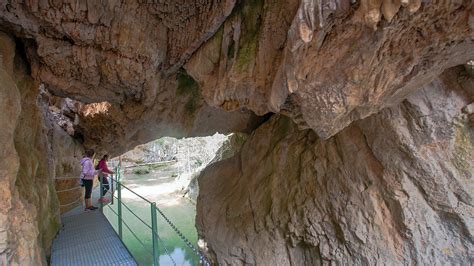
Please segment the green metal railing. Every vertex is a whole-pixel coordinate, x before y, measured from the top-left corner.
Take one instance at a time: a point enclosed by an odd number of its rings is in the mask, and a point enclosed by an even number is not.
[[[158,265],[159,259],[159,241],[165,252],[170,258],[174,265],[176,265],[176,263],[164,244],[158,233],[157,220],[157,211],[163,219],[168,223],[173,230],[192,251],[198,256],[200,260],[199,262],[204,265],[210,265],[209,261],[203,255],[178,229],[165,215],[157,206],[155,202],[152,202],[140,195],[125,185],[120,181],[121,177],[120,164],[115,169],[115,178],[112,176],[109,177],[110,201],[111,204],[104,205],[104,203],[100,201],[100,209],[102,213],[105,205],[117,216],[117,232],[121,240],[123,241],[123,226],[125,226],[135,239],[140,243],[143,248],[149,252],[153,259],[153,265]],[[126,189],[145,202],[150,205],[150,215],[151,225],[145,221],[143,217],[141,217],[131,210],[131,208],[124,203],[122,199],[122,189]],[[151,230],[152,248],[151,252],[149,249],[126,222],[123,218],[122,207],[126,208],[133,215],[146,227]],[[102,196],[103,187],[104,187],[103,177],[101,175],[100,180],[100,196]],[[115,204],[115,199],[117,204],[117,212],[110,206]],[[115,188],[117,196],[115,196],[114,185],[115,182]]]

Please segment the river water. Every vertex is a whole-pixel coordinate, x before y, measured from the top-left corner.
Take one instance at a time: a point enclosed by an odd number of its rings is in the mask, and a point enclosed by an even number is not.
[[[175,225],[190,242],[195,246],[197,241],[197,234],[195,226],[195,216],[196,210],[195,205],[188,200],[173,192],[173,177],[169,175],[169,171],[164,171],[165,174],[155,173],[141,175],[131,174],[124,174],[121,180],[123,184],[147,199],[152,202],[156,202],[157,206]],[[131,253],[140,265],[152,265],[152,244],[151,231],[144,222],[151,226],[151,205],[144,200],[122,188],[122,201],[125,205],[122,207],[123,225],[123,241]],[[158,232],[160,239],[158,243],[159,257],[159,265],[174,265],[172,260],[178,265],[199,265],[199,259],[193,252],[181,239],[173,230],[157,211],[157,222]],[[116,230],[118,222],[117,216],[113,211],[117,212],[116,198],[114,204],[108,204],[109,207],[104,207],[104,213]],[[131,213],[130,210],[143,220],[142,222]]]

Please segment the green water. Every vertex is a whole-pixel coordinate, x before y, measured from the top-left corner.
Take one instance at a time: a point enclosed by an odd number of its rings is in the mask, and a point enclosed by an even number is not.
[[[196,210],[194,205],[187,200],[176,195],[164,194],[159,195],[149,195],[145,197],[150,201],[157,203],[157,207],[165,214],[191,243],[196,246],[197,238],[197,234],[195,226],[195,216]],[[177,265],[199,265],[199,258],[181,239],[161,216],[157,211],[157,220],[158,234],[161,240],[158,241],[159,259],[159,265],[173,265],[170,255]],[[152,265],[152,246],[151,229],[138,219],[126,208],[122,206],[122,215],[124,223],[123,228],[123,241],[129,250],[140,265]],[[144,175],[138,175],[128,174],[122,177],[122,182],[133,190],[139,191],[141,186],[154,186],[166,183],[164,178],[152,174]],[[124,197],[122,201],[129,208],[146,223],[151,226],[151,208],[149,203],[137,197]],[[117,217],[113,211],[117,212],[117,205],[115,199],[115,204],[109,204],[108,207],[104,207],[104,213],[116,230],[117,230],[118,221]],[[125,224],[127,224],[136,236],[132,234]]]

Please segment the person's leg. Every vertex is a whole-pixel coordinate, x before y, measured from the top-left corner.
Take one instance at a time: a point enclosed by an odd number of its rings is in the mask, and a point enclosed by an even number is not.
[[[87,209],[89,207],[88,200],[88,189],[86,185],[86,181],[84,180],[83,179],[84,193],[85,191],[84,196],[85,209]]]
[[[102,196],[105,196],[106,192],[107,193],[110,188],[109,184],[108,179],[107,177],[103,177],[103,189]]]
[[[107,177],[101,177],[103,178],[102,183],[101,196],[99,200],[99,202],[103,203],[107,203],[111,201],[109,199],[105,197],[105,195],[109,189],[109,185]]]
[[[92,207],[92,203],[91,199],[92,189],[93,181],[91,180],[84,180],[85,188],[85,197],[86,209],[90,209],[88,208]]]

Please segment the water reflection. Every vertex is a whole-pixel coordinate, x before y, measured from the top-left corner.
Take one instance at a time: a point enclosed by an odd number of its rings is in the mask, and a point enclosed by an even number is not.
[[[178,265],[183,265],[188,266],[195,265],[190,262],[190,261],[185,259],[186,255],[186,253],[183,249],[179,248],[175,248],[171,254],[171,256],[174,260],[177,266]],[[166,255],[160,255],[159,260],[159,264],[162,265],[174,265],[172,261],[171,260],[170,256]]]
[[[178,195],[174,195],[170,193],[152,193],[154,189],[160,185],[167,185],[164,180],[157,179],[153,180],[153,176],[149,175],[139,175],[127,174],[122,180],[124,184],[136,191],[146,191],[145,196],[148,200],[157,203],[157,207],[161,209],[163,212],[188,239],[192,243],[196,246],[197,238],[197,234],[195,226],[195,216],[196,210],[194,205],[187,200]],[[136,217],[126,208],[122,206],[122,213],[123,219],[126,224],[123,225],[123,240],[125,244],[140,265],[152,265],[152,247],[151,230]],[[157,212],[157,223],[160,240],[158,244],[159,255],[159,265],[174,265],[166,250],[169,253],[177,265],[199,265],[199,258],[186,245],[161,216]],[[139,198],[128,193],[121,193],[127,196],[122,198],[124,204],[147,224],[151,226],[151,212],[150,205]],[[104,208],[104,213],[111,223],[113,227],[117,230],[118,220],[116,215],[108,208]],[[108,205],[117,213],[117,204]],[[127,225],[135,233],[136,237],[128,230]],[[154,190],[157,192],[164,190]]]

